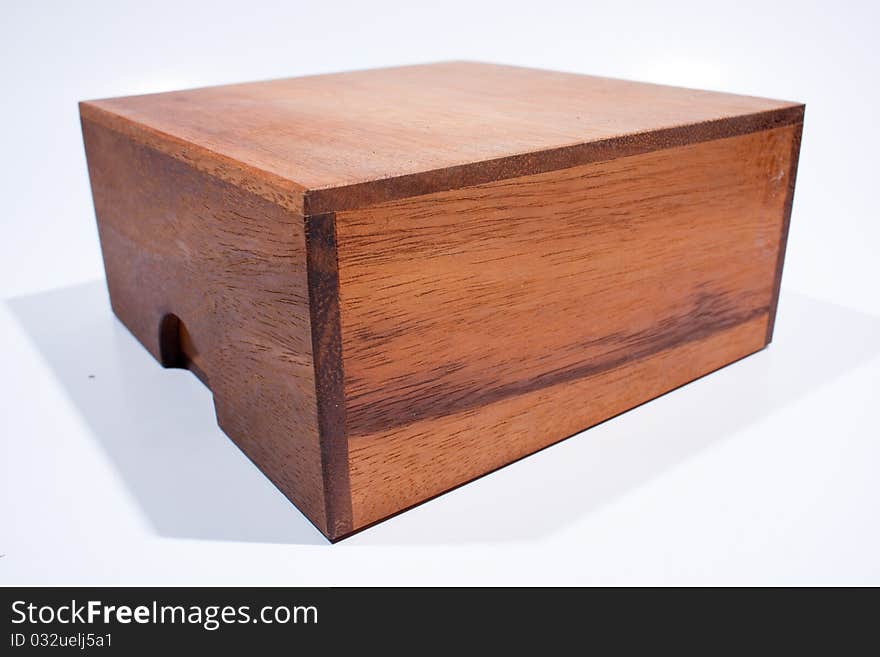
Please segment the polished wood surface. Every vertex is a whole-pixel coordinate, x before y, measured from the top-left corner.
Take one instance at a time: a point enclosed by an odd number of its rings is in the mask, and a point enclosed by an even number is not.
[[[163,365],[190,367],[212,390],[219,424],[227,434],[320,529],[326,530],[324,489],[317,422],[303,218],[246,191],[198,171],[165,154],[143,146],[86,119],[83,128],[107,280],[113,309],[133,334]]]
[[[764,347],[772,335],[800,141],[804,106],[792,103],[487,64],[447,63],[237,85],[81,103],[80,111],[113,311],[164,366],[188,367],[212,389],[221,428],[332,541],[591,426]]]
[[[395,202],[337,215],[341,319],[355,525],[366,524],[469,479],[685,382],[668,368],[657,370],[654,380],[641,371],[667,352],[702,343],[700,365],[681,366],[691,379],[764,347],[789,180],[789,161],[795,128],[789,127]],[[633,395],[633,380],[609,374],[624,366],[635,373],[642,396]],[[604,418],[595,413],[596,398],[603,398]],[[474,435],[486,442],[476,449]]]
[[[215,87],[89,102],[82,107],[85,115],[218,176],[310,215],[341,210],[403,197],[546,171],[795,122],[802,116],[802,107],[795,103],[596,77],[471,62],[446,63],[363,71]]]

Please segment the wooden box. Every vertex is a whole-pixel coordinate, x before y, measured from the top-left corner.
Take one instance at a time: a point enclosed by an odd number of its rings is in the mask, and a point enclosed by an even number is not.
[[[335,540],[587,428],[753,352],[771,340],[793,193],[804,109],[801,104],[553,72],[474,63],[445,63],[216,87],[81,103],[79,107],[112,308],[125,325],[163,365],[191,368],[213,392],[219,425],[328,538]]]

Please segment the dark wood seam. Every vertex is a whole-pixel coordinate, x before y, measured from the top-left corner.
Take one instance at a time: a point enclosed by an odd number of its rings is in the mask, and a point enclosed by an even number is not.
[[[434,494],[360,526],[347,534],[332,539],[330,543],[337,543],[383,522],[436,499],[444,495],[520,462],[537,453],[550,449],[562,442],[580,436],[583,432],[612,421],[617,418],[678,390],[694,384],[704,378],[733,365],[759,352],[767,346],[750,352],[732,361],[722,364],[699,376],[655,395],[631,407],[627,408],[604,419],[585,426],[574,433],[566,435],[547,444],[530,450],[526,453],[510,461],[469,478],[464,481],[450,486]]]
[[[452,386],[437,382],[432,383],[431,394],[426,396],[395,397],[391,396],[366,406],[352,403],[352,413],[347,419],[347,429],[351,437],[369,436],[379,431],[407,425],[417,421],[440,417],[488,405],[504,399],[529,393],[563,383],[568,383],[598,375],[614,369],[737,327],[768,313],[769,309],[764,305],[742,313],[697,309],[683,316],[664,333],[653,329],[629,336],[603,357],[493,387]]]
[[[339,307],[339,284],[334,213],[306,216],[305,222],[310,318],[323,477],[327,536],[332,539],[352,531],[352,517],[344,392],[344,379]]]
[[[790,158],[788,188],[783,213],[783,221],[780,239],[770,305],[768,323],[765,339],[765,344],[769,344],[772,340],[780,290],[785,255],[790,225],[801,141],[803,126],[802,122],[796,125],[793,136]]]
[[[596,141],[527,153],[379,180],[375,180],[351,185],[305,191],[304,210],[305,215],[360,209],[385,202],[494,182],[500,180],[548,172],[600,161],[606,161],[661,150],[773,129],[803,122],[804,105],[796,105],[791,107],[627,135]]]

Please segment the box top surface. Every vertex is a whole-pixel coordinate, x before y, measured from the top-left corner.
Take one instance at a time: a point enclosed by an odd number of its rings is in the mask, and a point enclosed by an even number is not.
[[[193,162],[214,160],[214,172],[240,167],[251,175],[265,176],[279,186],[312,198],[312,212],[343,209],[385,200],[572,166],[585,162],[784,125],[802,119],[802,104],[558,72],[470,62],[443,63],[303,77],[92,101],[80,105],[84,117],[145,138],[151,145]]]

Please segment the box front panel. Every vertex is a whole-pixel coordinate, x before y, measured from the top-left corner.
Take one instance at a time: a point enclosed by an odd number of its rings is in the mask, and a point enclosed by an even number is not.
[[[398,201],[336,215],[341,312],[353,526],[359,528],[519,458],[762,348],[766,341],[792,170],[792,155],[799,126],[787,127]]]

